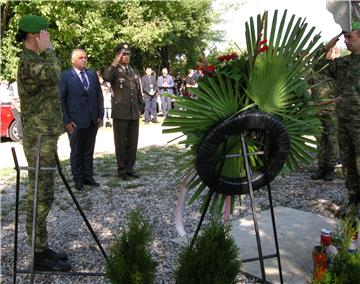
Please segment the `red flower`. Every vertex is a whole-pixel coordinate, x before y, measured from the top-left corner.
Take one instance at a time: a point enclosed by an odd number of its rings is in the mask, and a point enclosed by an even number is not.
[[[267,43],[267,39],[265,39],[261,41],[257,44],[260,46],[266,43]]]
[[[210,74],[214,72],[215,72],[216,68],[217,67],[213,65],[201,64],[203,65],[199,64],[194,67],[198,70],[202,70],[203,74],[206,75]]]
[[[262,47],[259,51],[259,53],[264,52],[266,52],[268,49],[268,45],[267,47],[266,45]]]
[[[237,59],[238,57],[236,53],[232,53],[232,54],[223,55],[218,57],[217,58],[218,61],[222,62],[226,62],[228,61]]]
[[[213,65],[208,65],[210,66],[204,66],[206,70],[206,72],[211,73],[209,72],[214,72],[216,69],[217,68]]]

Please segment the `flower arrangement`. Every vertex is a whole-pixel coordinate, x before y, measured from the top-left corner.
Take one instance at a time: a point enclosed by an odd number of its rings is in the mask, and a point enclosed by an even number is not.
[[[176,97],[176,102],[179,109],[171,110],[163,125],[169,127],[162,131],[166,133],[182,132],[186,138],[180,142],[188,146],[186,152],[180,156],[180,161],[184,161],[179,167],[179,172],[184,175],[187,188],[193,191],[190,203],[197,199],[207,187],[197,173],[195,165],[196,157],[199,146],[204,136],[208,131],[220,122],[228,120],[249,109],[255,109],[269,114],[280,120],[286,128],[291,139],[291,146],[285,168],[289,170],[295,170],[302,164],[311,163],[313,159],[315,148],[308,143],[315,144],[308,136],[315,136],[319,133],[320,125],[317,115],[318,105],[307,92],[308,86],[307,79],[313,66],[317,60],[315,56],[318,51],[317,43],[320,38],[319,34],[313,35],[315,27],[307,31],[307,23],[302,19],[292,15],[286,26],[287,11],[284,11],[278,26],[278,11],[275,12],[271,21],[267,12],[257,16],[256,21],[252,18],[245,24],[247,51],[240,54],[221,55],[213,65],[201,60],[197,66],[205,75],[198,83],[198,88],[191,90],[198,98]],[[225,160],[221,172],[221,176],[232,177],[243,176],[245,172],[243,157]],[[242,153],[238,137],[229,137],[225,150],[226,154]],[[225,194],[216,194],[212,200],[212,208],[222,209],[226,198]],[[252,169],[257,169],[263,166],[264,161],[260,157],[250,156],[250,162]],[[259,148],[260,141],[255,142],[250,139],[257,135],[251,134],[247,141],[248,150],[255,151]],[[219,148],[219,155],[217,163],[219,168],[222,161]],[[232,206],[236,197],[232,196]],[[264,139],[260,134],[260,140]]]

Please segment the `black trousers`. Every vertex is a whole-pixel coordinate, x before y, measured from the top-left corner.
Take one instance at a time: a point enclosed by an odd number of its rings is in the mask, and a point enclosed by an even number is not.
[[[89,128],[81,129],[75,128],[74,132],[71,134],[69,136],[71,150],[70,157],[71,169],[73,177],[74,183],[82,183],[86,180],[89,181],[93,179],[93,158],[96,136],[98,128],[92,124]]]
[[[129,173],[133,173],[136,159],[136,155],[138,142],[139,126],[139,119],[133,120],[113,119],[113,128],[114,136],[115,150],[118,168],[118,175],[123,176]]]

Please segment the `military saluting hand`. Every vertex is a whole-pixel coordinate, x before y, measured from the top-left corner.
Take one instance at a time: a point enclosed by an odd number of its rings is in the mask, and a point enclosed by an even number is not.
[[[117,66],[119,62],[121,57],[122,57],[123,53],[122,52],[118,54],[117,54],[115,58],[111,64],[114,68],[115,67]]]
[[[38,48],[39,52],[41,52],[49,48],[52,48],[52,45],[50,39],[49,33],[45,30],[41,30],[40,32],[40,36],[38,37],[36,37],[37,45],[38,43]]]
[[[336,45],[336,44],[339,39],[339,38],[343,33],[342,31],[341,33],[337,35],[333,38],[325,45],[325,49],[328,50]]]

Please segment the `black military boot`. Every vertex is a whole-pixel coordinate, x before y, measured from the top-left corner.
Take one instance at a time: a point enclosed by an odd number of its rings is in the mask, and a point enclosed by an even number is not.
[[[35,270],[56,271],[60,271],[64,272],[72,270],[71,269],[71,265],[63,260],[51,258],[46,252],[35,252],[34,263],[34,268]]]
[[[323,179],[325,181],[333,181],[335,178],[334,172],[334,168],[326,168]]]
[[[311,175],[311,179],[316,180],[323,179],[325,174],[325,169],[320,167],[315,173]]]
[[[62,252],[56,252],[49,248],[48,248],[44,250],[44,253],[50,258],[55,260],[59,260],[66,261],[68,259],[68,255],[66,253]]]

